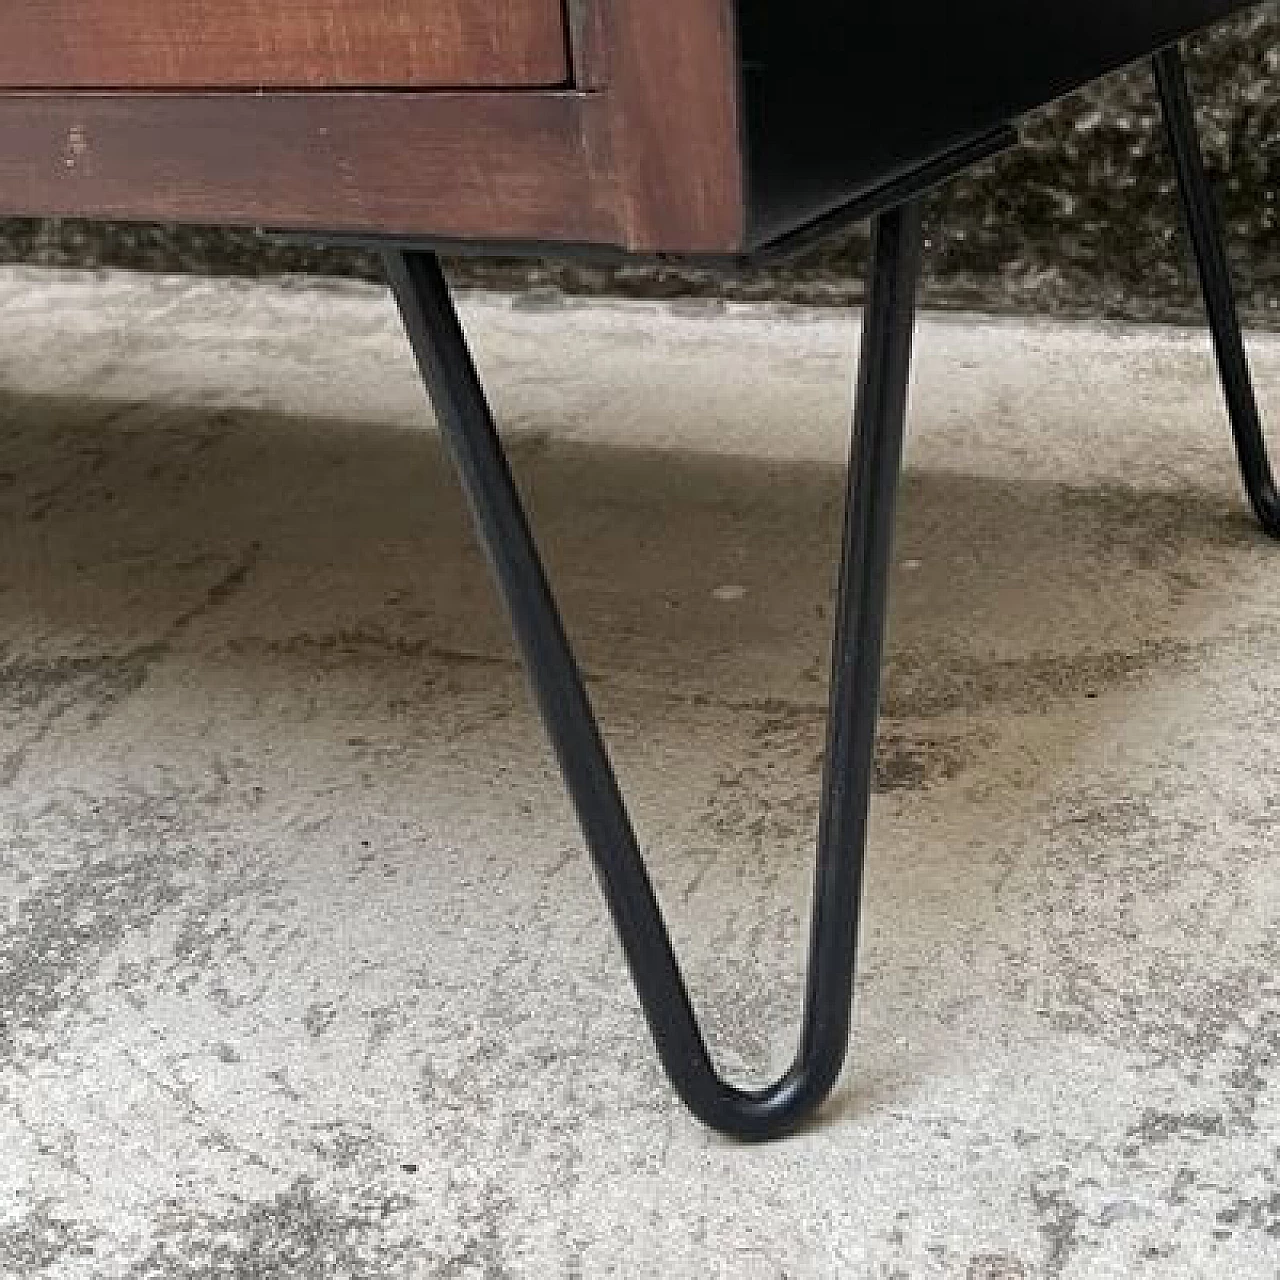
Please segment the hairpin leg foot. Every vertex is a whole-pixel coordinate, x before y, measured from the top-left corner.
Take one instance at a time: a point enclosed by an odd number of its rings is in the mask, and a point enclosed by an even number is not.
[[[744,1139],[768,1139],[797,1129],[827,1097],[841,1072],[849,1038],[867,814],[870,794],[895,500],[900,467],[921,240],[918,206],[910,205],[879,219],[862,344],[836,627],[827,758],[823,786],[804,1021],[794,1066],[775,1084],[758,1092],[739,1089],[718,1075],[703,1039],[639,848],[438,262],[432,253],[389,252],[385,266],[420,367],[504,598],[546,727],[554,746],[662,1063],[677,1092],[693,1112],[713,1129]]]

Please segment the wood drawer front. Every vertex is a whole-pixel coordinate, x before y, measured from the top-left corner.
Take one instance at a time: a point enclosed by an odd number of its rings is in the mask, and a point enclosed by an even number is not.
[[[555,86],[569,78],[563,0],[0,0],[0,87],[105,89]]]

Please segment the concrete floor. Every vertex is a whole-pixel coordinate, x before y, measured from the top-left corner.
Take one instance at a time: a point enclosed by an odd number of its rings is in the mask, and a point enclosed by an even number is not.
[[[1280,1265],[1280,732],[1280,549],[1263,542],[1243,507],[1203,337],[931,317],[924,320],[899,540],[854,1054],[825,1124],[787,1143],[743,1150],[700,1130],[665,1087],[389,304],[379,291],[8,271],[0,276],[0,776],[0,1276],[18,1278],[713,1277],[1274,1277]],[[789,1057],[800,990],[853,323],[841,313],[476,299],[465,307],[701,1007],[726,1066],[754,1079]],[[1256,350],[1272,420],[1280,411],[1280,339]]]

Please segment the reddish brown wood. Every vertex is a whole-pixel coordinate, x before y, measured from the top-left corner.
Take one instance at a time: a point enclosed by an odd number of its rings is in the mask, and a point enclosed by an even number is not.
[[[415,86],[555,86],[569,78],[562,0],[4,0],[0,5],[0,87],[133,88]]]
[[[406,234],[455,238],[615,242],[619,231],[603,187],[589,170],[581,141],[583,96],[569,92],[396,93],[354,91],[298,94],[0,94],[0,215],[53,215]]]
[[[580,89],[597,89],[604,86],[608,44],[607,13],[608,0],[566,0],[569,34],[569,45],[572,64],[574,85]]]
[[[597,172],[613,184],[624,243],[628,248],[699,252],[735,251],[745,244],[745,179],[740,144],[736,35],[732,0],[613,0],[600,10],[604,41],[590,53],[604,64],[594,75],[604,87],[593,116],[589,139]]]
[[[641,251],[729,253],[744,247],[746,222],[733,0],[567,0],[461,0],[346,0],[351,14],[417,16],[439,35],[441,14],[486,15],[509,31],[553,14],[561,72],[565,58],[565,16],[575,37],[574,73],[590,90],[213,92],[0,91],[0,214],[61,215],[463,239],[603,243]],[[105,79],[159,66],[179,84],[204,57],[212,74],[228,75],[227,42],[262,37],[288,8],[321,0],[253,0],[269,18],[258,18],[245,0],[0,0],[0,76],[31,75],[40,50],[83,77]],[[461,26],[438,60],[392,65],[399,42],[374,24],[361,30],[366,43],[279,32],[280,47],[266,43],[278,71],[290,66],[302,81],[339,85],[378,66],[381,75],[484,74],[498,64],[473,60],[474,27]],[[166,40],[132,52],[100,15],[177,22],[217,8],[217,49],[173,49],[171,64],[159,56]],[[35,20],[36,11],[64,20],[61,46]],[[87,25],[71,36],[67,22],[77,12]]]

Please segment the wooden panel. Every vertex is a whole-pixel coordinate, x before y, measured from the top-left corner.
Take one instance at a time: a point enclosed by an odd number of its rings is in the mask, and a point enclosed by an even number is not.
[[[731,0],[572,0],[573,29],[582,37],[574,65],[591,91],[545,90],[403,93],[354,89],[343,92],[0,92],[0,214],[78,216],[480,240],[618,245],[636,251],[731,253],[744,247],[746,218],[738,114],[736,49]],[[497,11],[515,1],[482,0]],[[231,12],[245,0],[226,0]]]
[[[597,167],[613,176],[625,244],[632,249],[715,253],[737,251],[745,242],[745,197],[737,98],[738,68],[733,0],[581,0],[585,6],[599,5],[597,34],[588,55],[602,65],[587,69],[592,82],[604,86],[591,140]]]
[[[322,94],[0,94],[0,215],[54,215],[405,234],[458,238],[616,242],[620,233],[612,212],[601,203],[609,188],[592,180],[582,142],[583,95],[565,92],[407,94],[354,91]]]
[[[135,88],[562,85],[569,76],[562,0],[0,0],[0,87]]]
[[[606,0],[566,0],[569,46],[574,86],[581,90],[603,88],[608,34],[606,27]]]

